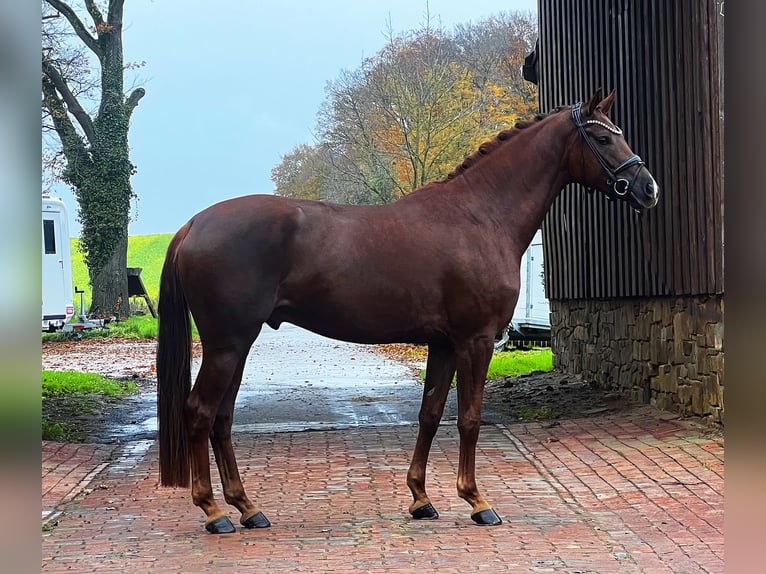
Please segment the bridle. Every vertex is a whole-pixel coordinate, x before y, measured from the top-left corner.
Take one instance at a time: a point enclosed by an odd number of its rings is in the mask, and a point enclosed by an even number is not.
[[[572,107],[571,114],[572,119],[576,126],[580,137],[588,146],[604,170],[607,176],[607,185],[611,186],[614,193],[617,197],[622,198],[627,194],[640,170],[640,166],[644,165],[644,161],[637,155],[633,155],[614,168],[609,165],[585,129],[586,125],[593,124],[598,125],[617,135],[623,135],[622,130],[616,126],[612,126],[604,122],[594,119],[582,121],[581,112],[583,102],[578,102]],[[618,174],[635,165],[639,167],[630,180],[622,177]],[[584,167],[584,157],[583,159],[583,169]]]

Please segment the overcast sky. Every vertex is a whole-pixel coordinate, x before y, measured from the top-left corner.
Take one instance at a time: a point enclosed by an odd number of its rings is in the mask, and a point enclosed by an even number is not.
[[[537,12],[537,0],[411,0],[364,1],[360,0],[285,1],[188,1],[128,0],[125,4],[124,46],[126,62],[147,62],[143,68],[126,74],[129,86],[133,76],[147,91],[133,115],[130,133],[131,158],[138,170],[131,183],[139,198],[132,211],[131,235],[174,232],[197,212],[220,200],[250,193],[272,193],[271,169],[299,143],[314,143],[315,117],[324,99],[326,85],[337,78],[342,69],[353,70],[384,47],[389,20],[395,34],[415,29],[423,25],[428,7],[432,21],[450,31],[455,24],[477,23],[503,11]],[[74,196],[62,185],[55,189],[70,209],[70,235],[79,236]]]

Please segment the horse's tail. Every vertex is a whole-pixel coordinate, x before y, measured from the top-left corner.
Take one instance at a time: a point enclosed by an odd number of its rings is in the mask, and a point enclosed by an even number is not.
[[[189,447],[184,413],[186,401],[191,389],[191,327],[187,303],[180,283],[177,262],[177,252],[192,224],[188,222],[173,238],[169,245],[161,275],[158,309],[159,319],[159,330],[156,362],[157,376],[157,401],[159,449],[160,483],[164,486],[188,487],[190,482],[190,466]]]

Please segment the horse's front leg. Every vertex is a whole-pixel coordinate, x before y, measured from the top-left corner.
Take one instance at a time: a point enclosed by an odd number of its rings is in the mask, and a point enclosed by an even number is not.
[[[429,348],[423,397],[419,414],[419,429],[416,443],[407,477],[407,483],[412,493],[414,501],[409,508],[410,514],[417,519],[438,519],[438,513],[432,505],[425,488],[426,466],[432,442],[442,416],[448,393],[456,368],[454,352],[450,344],[430,344]]]
[[[458,495],[472,506],[471,518],[479,525],[499,525],[502,520],[480,493],[477,486],[475,474],[475,454],[481,423],[481,412],[486,375],[493,351],[493,336],[480,336],[466,342],[457,349],[457,385],[458,407],[458,428],[460,437],[459,462],[457,485]]]
[[[236,507],[241,513],[240,523],[247,528],[264,528],[272,525],[264,514],[250,501],[246,494],[241,480],[235,455],[231,441],[231,430],[233,422],[233,414],[236,396],[240,386],[247,353],[244,353],[238,365],[230,386],[219,408],[210,437],[223,488],[224,497],[227,503]]]

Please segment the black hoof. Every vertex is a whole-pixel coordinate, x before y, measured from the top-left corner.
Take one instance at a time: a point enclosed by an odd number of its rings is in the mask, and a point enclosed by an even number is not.
[[[475,513],[471,515],[471,518],[476,524],[484,526],[493,526],[501,524],[502,520],[492,507]]]
[[[246,520],[242,522],[243,526],[250,529],[253,528],[266,528],[271,526],[270,522],[267,518],[262,512],[258,512]]]
[[[221,534],[232,533],[236,531],[235,527],[227,516],[223,516],[205,525],[207,531],[212,534]]]
[[[431,503],[429,503],[411,512],[412,517],[416,519],[427,520],[431,520],[436,519],[440,516]]]

